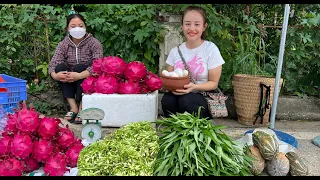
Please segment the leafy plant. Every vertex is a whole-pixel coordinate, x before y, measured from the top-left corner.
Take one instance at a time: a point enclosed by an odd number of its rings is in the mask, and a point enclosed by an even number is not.
[[[146,64],[148,70],[156,73],[158,69],[159,49],[159,43],[162,38],[160,33],[162,29],[160,22],[156,21],[156,16],[159,9],[158,7],[153,5],[133,4],[124,5],[110,4],[105,4],[93,5],[86,5],[86,9],[83,15],[91,21],[87,21],[87,25],[90,31],[101,41],[104,46],[104,54],[118,56],[129,62],[136,60],[141,61]]]
[[[35,101],[37,102],[33,102],[33,104],[32,104],[35,109],[42,114],[49,116],[52,114],[51,105],[49,103],[41,101]]]
[[[37,69],[35,70],[41,70],[39,71],[43,73],[40,75],[39,76],[41,79],[45,77],[49,76],[48,73],[48,71],[49,63],[45,62],[43,62],[35,68]]]
[[[180,175],[199,176],[203,176],[212,175],[216,176],[237,175],[252,175],[248,167],[250,167],[250,158],[244,154],[244,151],[221,130],[225,126],[217,126],[213,125],[205,118],[200,118],[200,107],[198,112],[198,116],[192,115],[186,112],[184,113],[171,114],[169,118],[164,118],[157,121],[159,128],[164,126],[159,132],[161,136],[159,142],[160,147],[157,159],[155,165],[155,175],[166,176],[176,176]]]
[[[285,56],[286,58],[285,69],[286,67],[285,78],[287,81],[287,85],[284,89],[288,92],[294,93],[300,96],[303,96],[307,94],[316,96],[320,97],[320,93],[319,89],[320,85],[320,79],[314,77],[320,77],[320,64],[319,60],[320,56],[320,35],[314,29],[319,27],[320,18],[320,14],[310,13],[301,14],[300,24],[305,27],[302,29],[289,29],[288,31],[287,46]]]
[[[80,152],[78,160],[78,172],[80,176],[152,176],[154,162],[159,149],[158,142],[158,137],[155,129],[150,122],[144,121],[136,122],[130,123],[118,129],[111,134],[106,136],[101,140],[95,142],[86,147]]]
[[[35,83],[34,81],[28,84],[28,94],[32,94],[33,95],[38,94],[42,92],[45,92],[47,90],[47,86],[45,82],[45,81],[42,80],[39,84]]]

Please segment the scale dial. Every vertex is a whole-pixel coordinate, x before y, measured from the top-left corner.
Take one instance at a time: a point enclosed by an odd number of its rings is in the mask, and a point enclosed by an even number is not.
[[[89,142],[93,142],[99,140],[101,137],[101,128],[98,124],[88,123],[86,124],[85,124],[82,130],[81,134],[82,138],[86,139]]]

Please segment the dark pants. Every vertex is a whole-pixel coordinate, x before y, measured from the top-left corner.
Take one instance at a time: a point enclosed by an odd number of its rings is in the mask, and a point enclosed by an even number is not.
[[[62,91],[63,97],[66,98],[74,98],[75,100],[80,102],[82,99],[82,87],[80,86],[84,79],[80,79],[80,80],[70,83],[67,82],[65,83],[58,81],[59,86]],[[66,71],[71,72],[71,71],[68,66],[67,66],[64,64],[60,64],[56,66],[55,71],[57,73],[62,71]],[[85,70],[86,70],[87,66],[82,64],[77,64],[74,69],[74,72],[76,72],[80,73]]]
[[[205,108],[201,108],[200,115],[201,118],[206,118],[206,117],[210,119],[212,118],[209,112],[207,102],[203,96],[202,94],[196,93],[191,92],[187,94],[183,95],[175,95],[171,92],[166,92],[163,97],[161,101],[162,109],[165,116],[165,117],[169,117],[171,113],[176,114],[177,112],[181,113],[188,112],[191,114],[193,113],[196,115],[198,114],[198,110],[200,106],[204,107]]]

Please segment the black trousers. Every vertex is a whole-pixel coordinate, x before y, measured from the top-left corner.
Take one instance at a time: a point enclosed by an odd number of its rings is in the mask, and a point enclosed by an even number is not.
[[[191,114],[195,114],[196,115],[198,114],[198,110],[200,106],[204,107],[205,108],[201,108],[200,115],[201,118],[206,118],[206,117],[210,119],[212,118],[210,113],[209,112],[207,102],[203,96],[199,93],[195,93],[191,92],[187,94],[183,95],[175,95],[171,92],[166,92],[163,97],[161,101],[162,109],[165,116],[165,117],[169,117],[171,113],[176,114],[177,112],[181,113],[188,112]]]
[[[80,80],[70,83],[67,82],[65,83],[58,81],[59,86],[62,91],[63,97],[66,98],[74,98],[75,100],[80,102],[82,99],[82,87],[80,86],[84,79],[80,79]],[[56,66],[55,71],[57,73],[62,71],[66,71],[71,72],[70,68],[65,64],[64,63]],[[85,70],[86,70],[87,66],[82,64],[77,64],[74,69],[74,72],[76,72],[80,73]]]

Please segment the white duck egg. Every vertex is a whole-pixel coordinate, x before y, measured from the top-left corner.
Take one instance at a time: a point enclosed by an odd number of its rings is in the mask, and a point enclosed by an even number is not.
[[[183,77],[187,76],[188,75],[188,71],[184,69],[183,72]]]
[[[163,75],[166,76],[170,77],[170,72],[164,72]]]
[[[169,76],[169,72],[167,70],[163,70],[162,73],[164,76]]]
[[[173,77],[179,77],[177,73],[173,71],[174,72],[170,72],[170,76]]]
[[[176,72],[178,75],[178,77],[183,77],[183,73],[182,69],[178,68],[179,69],[175,69],[174,72]]]

